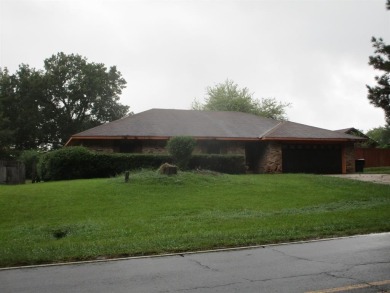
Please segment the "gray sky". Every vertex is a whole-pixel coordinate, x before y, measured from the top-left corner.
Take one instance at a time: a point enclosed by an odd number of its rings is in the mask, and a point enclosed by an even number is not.
[[[390,11],[385,10],[385,0],[260,0],[256,1],[232,0],[131,1],[117,0],[0,0],[0,67],[7,67],[13,73],[22,62],[38,69],[43,68],[43,60],[58,52],[75,53],[87,57],[89,61],[117,67],[127,82],[127,87],[122,94],[121,103],[128,105],[136,113],[153,108],[189,109],[194,98],[201,100],[205,97],[206,87],[231,79],[241,87],[248,87],[256,98],[273,97],[280,101],[293,103],[286,113],[291,121],[329,129],[355,127],[365,131],[385,124],[383,110],[372,106],[368,103],[366,84],[375,84],[374,76],[381,73],[373,70],[368,64],[368,56],[373,54],[371,36],[381,37],[390,44]]]

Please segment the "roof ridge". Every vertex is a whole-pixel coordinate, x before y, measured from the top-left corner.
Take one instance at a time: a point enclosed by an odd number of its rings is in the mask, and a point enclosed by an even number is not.
[[[266,132],[261,136],[258,138],[263,138],[265,137],[279,128],[287,122],[289,121],[279,121],[279,123]]]

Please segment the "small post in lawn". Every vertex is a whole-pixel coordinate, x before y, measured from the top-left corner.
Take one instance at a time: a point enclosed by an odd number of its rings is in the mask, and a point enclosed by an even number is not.
[[[129,181],[129,171],[125,171],[125,183],[128,183]]]

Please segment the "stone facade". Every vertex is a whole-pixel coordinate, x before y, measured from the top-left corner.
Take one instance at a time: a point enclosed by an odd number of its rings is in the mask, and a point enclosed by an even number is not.
[[[254,142],[226,141],[220,140],[198,140],[193,154],[215,154],[242,155],[246,156],[248,172],[259,173],[283,173],[282,143],[273,141],[263,142],[258,141]],[[166,144],[168,140],[80,140],[77,145],[82,145],[96,151],[107,152],[141,153],[146,154],[167,154]],[[355,173],[355,167],[354,146],[352,142],[341,146],[342,150],[342,173]]]
[[[165,140],[150,140],[148,141],[146,140],[142,142],[142,153],[145,154],[167,154],[166,143],[168,142]]]
[[[168,140],[95,140],[80,140],[72,145],[79,145],[84,146],[92,150],[102,152],[107,152],[111,153],[116,152],[134,153],[153,154],[166,154],[167,152],[166,145]],[[245,144],[242,142],[232,141],[206,140],[202,140],[197,142],[196,146],[193,153],[196,154],[222,154],[241,155],[245,155]]]
[[[108,140],[79,140],[77,144],[73,144],[76,145],[83,146],[97,152],[103,152],[112,153],[116,151],[114,147],[114,145],[112,141]]]
[[[209,141],[205,140],[201,140],[203,141],[198,141],[193,153],[196,154],[218,154],[241,155],[245,155],[245,145],[243,142],[231,141],[225,141],[211,140]]]
[[[262,143],[260,146],[259,150],[260,154],[260,158],[258,164],[258,173],[281,173],[282,171],[282,148],[280,143],[274,142],[269,142],[267,143]]]
[[[346,169],[346,173],[355,173],[355,163],[354,148],[354,144],[349,144],[345,146],[344,145],[344,150],[343,154],[345,157]]]

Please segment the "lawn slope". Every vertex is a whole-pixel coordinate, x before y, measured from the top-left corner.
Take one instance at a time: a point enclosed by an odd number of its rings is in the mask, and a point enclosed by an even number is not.
[[[390,231],[390,186],[323,176],[282,174],[278,175],[218,175],[211,173],[183,173],[170,177],[158,175],[154,172],[145,171],[131,174],[130,182],[126,184],[122,178],[65,181],[13,186],[0,186],[0,266],[22,265],[93,259],[99,257],[142,255],[270,243],[375,232]]]

